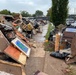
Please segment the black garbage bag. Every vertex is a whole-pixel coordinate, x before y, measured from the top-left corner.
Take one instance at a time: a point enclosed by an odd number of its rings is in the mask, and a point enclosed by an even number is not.
[[[37,24],[33,27],[36,29],[38,29],[39,25],[36,23]]]
[[[53,52],[49,55],[57,58],[63,59],[69,55],[69,53],[62,52],[64,53],[60,54],[62,53],[59,53],[59,51],[55,52]]]

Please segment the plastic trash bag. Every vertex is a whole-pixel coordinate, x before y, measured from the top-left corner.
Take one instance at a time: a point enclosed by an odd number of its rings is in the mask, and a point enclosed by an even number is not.
[[[62,53],[59,53],[59,51],[55,52],[53,52],[49,55],[57,58],[63,59],[69,55],[69,53],[62,52],[64,53],[60,54]]]

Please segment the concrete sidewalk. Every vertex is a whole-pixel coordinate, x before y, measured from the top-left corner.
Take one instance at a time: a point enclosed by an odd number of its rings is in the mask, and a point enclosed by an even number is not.
[[[34,40],[38,42],[42,42],[43,43],[45,39],[44,35],[45,37],[46,34],[48,29],[48,25],[50,24],[47,24],[41,27],[42,33],[37,33],[33,38]]]
[[[27,63],[25,67],[26,75],[32,75],[38,70],[42,71],[48,74],[49,75],[64,75],[63,71],[67,66],[63,60],[61,60],[54,58],[50,56],[50,52],[45,52],[44,49],[43,43],[45,39],[44,36],[46,35],[48,27],[48,25],[46,25],[43,27],[43,31],[41,35],[41,33],[39,33],[32,38],[37,42],[33,42],[38,46],[36,48],[32,48],[31,54],[29,58],[27,59]]]
[[[49,75],[65,75],[63,71],[69,66],[63,61],[65,60],[58,59],[50,56],[50,52],[48,51],[46,51],[45,55],[45,59],[44,70],[43,71]]]
[[[27,59],[27,63],[25,67],[26,75],[32,75],[38,70],[43,71],[44,64],[45,58],[45,53],[44,49],[42,45],[42,43],[38,42],[36,43],[37,47],[36,48],[32,48],[31,54],[29,58]]]
[[[48,28],[48,24],[42,27],[43,32],[41,33],[39,33],[32,38],[37,42],[33,42],[38,46],[36,48],[32,48],[31,54],[27,61],[27,63],[25,67],[26,75],[32,75],[38,70],[43,71],[44,67],[45,55],[45,53],[43,43],[45,39],[44,35],[45,36],[46,35]]]

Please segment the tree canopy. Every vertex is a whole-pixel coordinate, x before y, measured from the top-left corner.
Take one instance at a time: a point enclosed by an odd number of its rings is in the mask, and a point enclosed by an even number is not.
[[[11,15],[11,12],[9,10],[5,9],[3,10],[2,11],[1,9],[0,14]]]
[[[50,18],[50,22],[51,20],[51,13],[52,11],[50,7],[47,11],[47,15],[46,16]]]
[[[66,0],[52,0],[52,12],[51,13],[52,21],[56,27],[57,26],[60,24],[65,24],[67,16],[68,16],[68,2],[70,1]]]
[[[26,11],[21,11],[21,15],[24,17],[30,17],[32,15],[30,14]]]
[[[39,17],[43,16],[43,12],[40,10],[36,10],[35,14],[32,15],[35,17]]]
[[[35,14],[31,15],[30,13],[29,15],[29,12],[22,10],[24,11],[20,11],[20,13],[12,12],[6,9],[3,10],[2,11],[1,9],[0,14],[10,15],[15,16],[16,14],[20,14],[24,17],[31,17],[31,16],[35,17],[39,17],[43,16],[43,12],[40,10],[36,10]]]

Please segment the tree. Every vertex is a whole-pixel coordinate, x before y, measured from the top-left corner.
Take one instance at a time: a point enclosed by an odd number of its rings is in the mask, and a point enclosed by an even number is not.
[[[11,15],[14,16],[17,14],[20,14],[18,13],[12,12]]]
[[[67,15],[68,17],[68,2],[70,1],[66,0],[52,0],[52,14],[51,12],[52,20],[52,21],[56,27],[57,26],[60,24],[64,24],[65,26]]]
[[[5,9],[3,10],[2,11],[1,9],[0,14],[11,15],[11,12],[9,10]]]
[[[32,15],[30,14],[26,11],[21,11],[21,15],[24,17],[30,17]]]
[[[36,17],[35,13],[34,15],[33,13],[32,17]]]
[[[43,16],[43,12],[39,10],[38,9],[35,13],[35,14],[32,15],[35,17],[39,17]]]
[[[49,18],[51,22],[51,13],[52,11],[50,7],[48,11],[47,9],[47,15],[45,16],[49,17]]]

